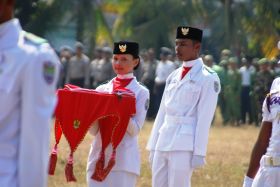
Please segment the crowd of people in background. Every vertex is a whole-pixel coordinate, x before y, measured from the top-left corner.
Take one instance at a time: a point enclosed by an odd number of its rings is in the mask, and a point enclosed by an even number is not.
[[[262,103],[270,89],[273,79],[280,75],[280,64],[278,64],[279,57],[276,57],[271,60],[264,58],[260,58],[247,56],[239,57],[235,56],[230,50],[226,49],[221,51],[219,59],[215,59],[211,54],[205,54],[201,56],[206,65],[216,71],[221,81],[221,91],[218,103],[221,115],[223,121],[223,125],[229,125],[238,126],[244,124],[253,124],[259,127],[262,117],[261,115]],[[70,83],[81,87],[94,89],[99,85],[111,79],[115,76],[111,65],[112,51],[111,47],[96,47],[93,52],[93,57],[92,61],[85,53],[83,43],[77,42],[74,50],[68,46],[61,47],[59,54],[62,66],[60,79],[58,87],[62,87],[66,84]],[[150,90],[150,107],[147,114],[147,119],[153,120],[157,113],[165,86],[165,82],[170,73],[181,65],[176,58],[172,49],[163,46],[160,50],[159,58],[156,58],[155,48],[142,49],[140,53],[141,62],[139,67],[134,73],[138,80]]]

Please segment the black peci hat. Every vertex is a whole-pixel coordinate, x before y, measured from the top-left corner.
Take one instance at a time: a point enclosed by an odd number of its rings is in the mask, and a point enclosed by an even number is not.
[[[138,58],[139,59],[139,63],[134,68],[134,70],[138,69],[139,65],[140,65],[139,48],[139,44],[135,42],[123,41],[119,41],[121,42],[115,42],[114,45],[114,49],[113,54],[129,54],[133,56],[134,58]]]
[[[177,29],[176,39],[188,39],[195,40],[201,42],[202,40],[203,31],[197,28],[190,27],[186,26],[179,26]]]
[[[135,58],[139,58],[139,44],[135,42],[121,41],[119,42],[115,42],[114,45],[114,49],[113,54],[130,54]]]

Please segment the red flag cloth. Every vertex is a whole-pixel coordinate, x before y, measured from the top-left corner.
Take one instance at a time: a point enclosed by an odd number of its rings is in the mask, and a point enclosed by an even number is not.
[[[181,79],[182,80],[187,73],[188,73],[191,68],[192,67],[186,67],[184,65],[182,69],[184,70],[182,70]]]
[[[58,89],[58,102],[55,113],[56,118],[55,123],[55,134],[56,144],[51,156],[57,153],[57,146],[63,133],[70,146],[71,152],[68,161],[65,173],[66,173],[67,181],[75,181],[75,178],[72,172],[73,156],[74,151],[75,151],[80,143],[84,138],[91,125],[95,120],[99,120],[99,125],[102,142],[102,148],[99,159],[96,165],[101,162],[107,146],[111,143],[114,150],[111,159],[111,161],[105,169],[103,164],[102,166],[96,167],[95,173],[96,179],[101,181],[104,180],[112,168],[115,162],[115,151],[125,134],[130,117],[136,113],[136,102],[134,94],[130,91],[125,89],[118,90],[114,93],[99,92],[94,90],[84,89],[71,85],[66,85],[64,89]],[[50,164],[54,173],[54,167],[51,159]]]

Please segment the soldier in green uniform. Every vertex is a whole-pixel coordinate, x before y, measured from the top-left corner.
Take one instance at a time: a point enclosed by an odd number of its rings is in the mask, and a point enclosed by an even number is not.
[[[259,72],[256,73],[252,78],[252,92],[251,97],[252,95],[253,102],[255,106],[251,106],[257,109],[252,111],[256,111],[256,113],[252,115],[254,115],[253,121],[254,120],[256,126],[259,126],[259,122],[260,123],[262,118],[261,113],[262,113],[261,108],[262,110],[262,104],[264,100],[267,93],[269,93],[270,89],[270,87],[274,78],[274,75],[269,68],[269,63],[268,59],[264,58],[263,58],[258,61],[259,68]]]
[[[226,110],[227,112],[227,101],[225,97],[225,87],[227,84],[227,79],[228,61],[230,57],[231,53],[232,52],[228,49],[223,49],[220,54],[220,62],[219,64],[221,68],[221,71],[217,73],[220,79],[221,89],[221,93],[220,91],[218,102],[218,106],[220,106],[221,113],[223,120],[223,125],[226,125],[229,121],[229,115],[228,117]]]
[[[221,71],[218,73],[217,73],[220,79],[221,88],[221,92],[220,92],[218,100],[218,104],[220,107],[221,114],[223,119],[223,125],[227,125],[225,124],[228,123],[229,119],[229,115],[228,117],[226,110],[227,106],[227,101],[225,97],[225,86],[226,86],[228,81],[227,76],[228,67],[227,69],[228,64],[228,60],[224,59],[219,64],[221,68]]]
[[[271,63],[270,68],[271,66],[271,72],[272,70],[275,78],[280,77],[280,66],[279,66],[277,58],[272,58],[270,61],[270,65]]]
[[[240,117],[240,103],[241,83],[241,75],[239,71],[238,70],[237,66],[238,61],[236,57],[230,57],[228,63],[228,70],[226,74],[227,76],[227,80],[224,91],[225,97],[227,103],[226,108],[226,114],[228,118],[230,123],[233,125],[239,125]]]

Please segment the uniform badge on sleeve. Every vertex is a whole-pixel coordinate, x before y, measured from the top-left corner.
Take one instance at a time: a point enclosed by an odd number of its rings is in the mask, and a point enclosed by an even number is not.
[[[148,98],[145,103],[145,110],[148,110],[150,101],[149,100]]]
[[[214,84],[214,91],[217,92],[219,91],[219,85],[218,81],[215,81]]]
[[[47,84],[52,84],[54,80],[55,72],[55,65],[51,62],[47,61],[43,63],[43,74],[44,80],[45,80]]]

